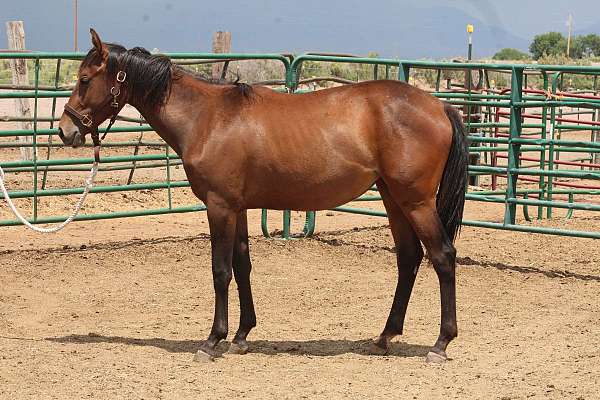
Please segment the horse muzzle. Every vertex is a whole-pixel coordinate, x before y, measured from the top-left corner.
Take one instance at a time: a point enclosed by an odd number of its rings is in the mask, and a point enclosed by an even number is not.
[[[86,141],[85,137],[76,126],[70,133],[66,134],[60,126],[58,129],[58,134],[63,143],[67,146],[72,146],[70,147],[76,148],[82,146]]]

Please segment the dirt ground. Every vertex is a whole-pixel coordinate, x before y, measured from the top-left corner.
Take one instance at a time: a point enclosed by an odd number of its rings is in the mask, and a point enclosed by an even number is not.
[[[0,348],[0,399],[103,398],[109,399],[158,398],[550,398],[597,399],[600,376],[600,307],[597,300],[600,287],[597,241],[479,229],[464,228],[459,240],[458,291],[459,336],[449,347],[450,360],[443,365],[427,365],[423,359],[439,330],[439,294],[436,276],[430,265],[422,264],[408,312],[404,336],[398,338],[389,356],[369,355],[367,342],[383,328],[392,299],[396,278],[391,238],[383,219],[337,213],[318,216],[318,235],[313,239],[285,241],[260,238],[257,211],[250,215],[254,269],[252,278],[259,325],[251,334],[250,354],[226,355],[212,363],[195,363],[192,356],[209,331],[212,318],[213,299],[206,217],[204,213],[75,223],[58,235],[38,236],[19,228],[4,228],[0,250]],[[576,215],[565,227],[599,229],[600,218]],[[231,285],[231,332],[237,328],[237,292]],[[467,218],[485,211],[470,204]],[[300,215],[296,215],[295,226],[300,227]]]

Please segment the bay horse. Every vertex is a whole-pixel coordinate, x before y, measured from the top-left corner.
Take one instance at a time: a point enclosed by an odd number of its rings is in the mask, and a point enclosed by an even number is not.
[[[392,307],[383,330],[371,347],[379,353],[388,352],[391,338],[402,334],[406,310],[419,266],[424,256],[423,244],[438,276],[441,296],[441,321],[439,337],[425,359],[434,362],[445,362],[447,345],[457,334],[455,283],[455,248],[453,244],[461,223],[467,178],[468,150],[461,117],[457,111],[424,91],[399,81],[382,80],[359,83],[303,94],[278,93],[266,87],[238,84],[215,84],[175,65],[164,55],[153,55],[139,47],[128,50],[118,44],[103,43],[97,33],[91,28],[92,47],[79,66],[78,80],[59,122],[59,135],[65,145],[78,146],[84,143],[86,134],[90,133],[99,152],[98,126],[110,117],[111,123],[126,103],[136,108],[153,128],[180,157],[193,192],[206,205],[211,238],[212,270],[215,297],[214,320],[208,339],[201,345],[195,358],[214,359],[216,345],[228,335],[228,289],[233,276],[237,284],[240,306],[239,327],[227,352],[241,354],[248,352],[247,335],[256,323],[250,280],[251,265],[248,238],[247,209],[325,210],[351,201],[376,184],[384,203],[397,253],[398,280]]]

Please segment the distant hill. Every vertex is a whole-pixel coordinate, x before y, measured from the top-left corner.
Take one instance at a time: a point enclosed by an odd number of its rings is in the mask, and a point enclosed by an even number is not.
[[[598,23],[580,30],[577,30],[573,33],[576,35],[595,34],[600,35],[600,22],[598,22]]]
[[[406,6],[401,13],[374,13],[366,7],[355,11],[365,18],[352,20],[331,18],[327,15],[313,14],[303,27],[298,21],[278,20],[282,27],[293,22],[293,31],[280,31],[277,26],[272,31],[255,31],[251,36],[239,35],[233,39],[236,50],[268,51],[272,50],[345,52],[365,55],[372,50],[385,57],[397,57],[406,59],[419,58],[431,58],[435,59],[459,56],[466,56],[467,48],[466,24],[471,23],[475,24],[474,43],[474,57],[490,56],[503,47],[512,47],[526,51],[529,44],[528,40],[514,35],[501,27],[489,26],[458,9],[450,7],[422,8]]]
[[[502,27],[487,24],[454,7],[437,7],[416,5],[405,2],[391,1],[379,2],[344,0],[313,0],[281,2],[277,0],[263,0],[259,2],[240,2],[234,7],[225,8],[217,2],[201,2],[189,0],[159,2],[119,1],[118,13],[111,11],[112,0],[103,2],[80,2],[79,39],[81,51],[89,48],[88,27],[94,26],[105,40],[120,42],[127,46],[139,45],[150,49],[158,48],[162,51],[209,51],[212,32],[219,30],[231,30],[233,50],[239,52],[321,51],[353,53],[365,55],[372,50],[385,57],[440,59],[466,55],[466,23],[475,24],[474,43],[474,57],[486,57],[505,47],[527,50],[529,40],[516,36]],[[55,2],[25,1],[21,3],[8,3],[3,10],[3,20],[20,19],[25,21],[27,47],[34,50],[58,51],[72,49],[71,17],[70,7],[57,7]],[[0,28],[0,48],[7,46],[4,29]]]
[[[416,9],[412,25],[398,27],[404,40],[400,45],[399,52],[402,58],[420,58],[424,57],[435,58],[458,56],[466,56],[467,43],[466,24],[471,23],[475,25],[475,31],[473,35],[474,58],[489,57],[502,48],[511,47],[526,51],[529,44],[528,40],[512,34],[501,27],[488,25],[456,8],[446,7],[439,8]],[[392,54],[394,49],[385,48],[382,53]]]

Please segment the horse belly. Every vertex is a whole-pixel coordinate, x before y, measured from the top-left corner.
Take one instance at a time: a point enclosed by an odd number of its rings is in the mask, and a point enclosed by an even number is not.
[[[247,160],[244,186],[250,208],[260,208],[306,210],[319,210],[328,209],[350,201],[365,192],[377,180],[377,160],[373,142],[373,127],[363,122],[368,119],[363,112],[358,111],[352,114],[345,112],[341,115],[327,111],[330,107],[311,107],[302,115],[293,110],[288,113],[295,122],[292,126],[288,122],[273,123],[258,130],[252,141],[248,140],[245,151],[253,155]]]
[[[329,209],[348,202],[359,196],[371,187],[376,180],[378,176],[375,170],[355,165],[345,165],[322,171],[311,171],[307,173],[270,173],[264,170],[253,187],[259,190],[252,190],[247,197],[248,208],[258,208],[302,210],[320,210]],[[245,187],[250,187],[249,181]]]

